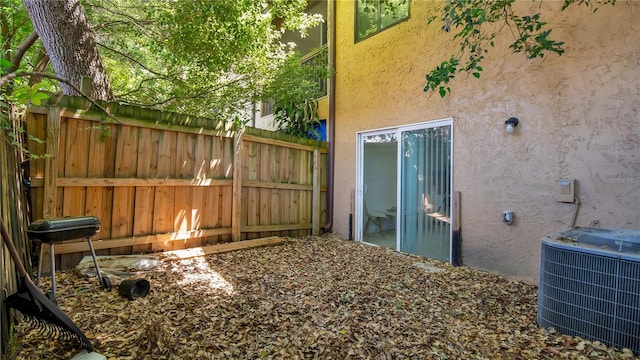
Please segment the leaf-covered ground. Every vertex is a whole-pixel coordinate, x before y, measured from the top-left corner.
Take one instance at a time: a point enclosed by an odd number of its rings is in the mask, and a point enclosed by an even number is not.
[[[627,349],[617,350],[592,342],[547,331],[536,326],[536,287],[500,276],[464,267],[453,267],[447,264],[389,250],[344,240],[329,235],[290,240],[287,244],[182,260],[164,261],[161,267],[145,276],[151,282],[151,291],[147,297],[131,301],[119,296],[117,286],[110,291],[99,289],[96,279],[84,279],[71,272],[58,275],[58,304],[86,334],[98,352],[111,359],[393,359],[631,359],[635,356]],[[68,359],[78,352],[73,343],[46,336],[22,323],[15,331],[14,344],[21,345],[16,359]]]

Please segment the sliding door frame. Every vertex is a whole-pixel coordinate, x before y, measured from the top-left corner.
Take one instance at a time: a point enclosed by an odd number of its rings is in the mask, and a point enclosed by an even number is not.
[[[356,137],[356,177],[354,233],[356,241],[363,242],[363,221],[364,211],[363,206],[364,192],[364,137],[394,133],[396,134],[397,143],[396,182],[396,208],[399,211],[396,217],[396,249],[401,249],[400,228],[400,224],[402,215],[400,212],[402,208],[401,203],[402,195],[401,190],[402,178],[402,133],[409,131],[446,126],[450,126],[450,132],[451,136],[450,141],[450,180],[449,188],[451,197],[455,193],[453,169],[454,169],[454,151],[453,147],[454,141],[453,122],[453,118],[446,118],[436,120],[417,123],[400,126],[375,129],[357,132]],[[453,250],[452,237],[453,229],[450,225],[449,234],[449,262],[453,260]],[[453,223],[453,217],[457,215],[452,210],[451,215],[451,222]]]

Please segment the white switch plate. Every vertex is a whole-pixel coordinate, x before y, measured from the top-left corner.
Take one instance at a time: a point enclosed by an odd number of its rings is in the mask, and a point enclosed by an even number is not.
[[[556,201],[569,203],[573,203],[575,200],[575,189],[574,191],[575,179],[557,179],[557,188],[555,196]]]

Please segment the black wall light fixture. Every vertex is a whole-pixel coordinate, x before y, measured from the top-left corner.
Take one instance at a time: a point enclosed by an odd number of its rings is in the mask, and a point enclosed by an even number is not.
[[[506,129],[507,134],[511,134],[517,126],[519,122],[518,118],[514,117],[510,117],[509,119],[505,121]]]

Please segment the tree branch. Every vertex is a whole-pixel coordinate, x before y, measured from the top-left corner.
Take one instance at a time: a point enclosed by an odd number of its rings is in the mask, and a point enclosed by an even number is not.
[[[174,96],[158,101],[154,103],[141,104],[139,103],[129,102],[129,104],[134,104],[142,106],[153,107],[163,105],[177,99],[196,99],[212,92],[226,87],[244,80],[244,77],[240,77],[233,80],[216,86],[203,89],[200,91],[189,96]]]
[[[117,123],[121,123],[103,107],[94,100],[84,93],[75,85],[66,79],[61,78],[57,76],[48,73],[38,72],[13,72],[0,77],[0,88],[2,87],[10,81],[16,78],[21,77],[39,76],[45,78],[53,79],[66,84],[81,95],[84,98],[106,115]]]
[[[126,59],[136,64],[142,68],[157,76],[165,78],[170,78],[170,76],[165,74],[160,73],[148,68],[147,66],[141,63],[141,62],[127,54],[120,51],[107,46],[105,44],[97,42],[98,46],[99,46],[109,51],[121,56]]]
[[[116,24],[122,23],[123,24],[132,24],[136,27],[140,29],[142,32],[151,37],[148,33],[153,34],[157,36],[161,34],[145,26],[157,22],[154,20],[140,19],[132,16],[124,12],[116,11],[113,9],[118,9],[123,6],[120,4],[116,4],[110,1],[112,8],[89,3],[84,6],[92,8],[99,9],[107,13],[127,19],[128,20],[115,20],[113,21],[95,25],[93,28],[97,31],[103,28],[107,28]],[[127,10],[127,7],[123,8]]]
[[[8,74],[14,72],[18,69],[21,62],[28,49],[32,46],[39,37],[36,31],[31,32],[20,45],[18,45],[14,52],[14,56],[12,60],[12,65],[7,70]]]

